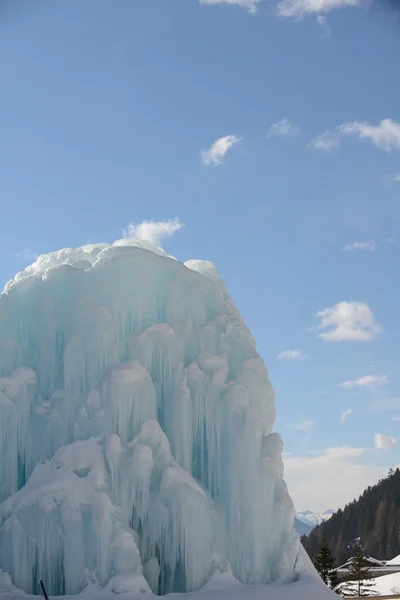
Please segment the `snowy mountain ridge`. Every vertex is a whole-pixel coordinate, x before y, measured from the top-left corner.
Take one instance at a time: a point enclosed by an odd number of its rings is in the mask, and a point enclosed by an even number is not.
[[[313,528],[323,522],[329,519],[335,511],[333,509],[329,509],[323,513],[319,512],[313,512],[309,510],[298,512],[296,514],[297,519],[303,523]]]

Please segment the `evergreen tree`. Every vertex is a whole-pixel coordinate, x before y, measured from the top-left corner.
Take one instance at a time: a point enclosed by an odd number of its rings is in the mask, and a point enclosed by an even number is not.
[[[314,561],[314,564],[319,574],[326,585],[328,585],[332,575],[335,560],[332,554],[325,538],[324,538],[321,543]]]
[[[329,587],[334,591],[337,589],[340,582],[338,574],[336,569],[334,569],[330,571],[329,576]]]
[[[371,568],[368,564],[367,559],[367,555],[361,544],[358,544],[354,557],[350,560],[349,573],[346,584],[341,587],[341,593],[346,596],[361,597],[376,595],[376,591],[373,588],[373,584],[368,581],[371,577]]]

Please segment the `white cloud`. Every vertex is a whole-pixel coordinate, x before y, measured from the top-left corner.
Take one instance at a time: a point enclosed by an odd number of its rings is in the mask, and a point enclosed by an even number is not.
[[[15,254],[17,257],[27,261],[36,261],[39,256],[39,254],[30,248],[25,248]]]
[[[338,384],[339,387],[346,389],[351,389],[355,388],[362,387],[372,388],[381,386],[390,383],[386,375],[368,375],[355,380],[351,380]]]
[[[326,342],[354,341],[370,341],[374,339],[383,332],[383,327],[378,323],[369,307],[366,303],[358,302],[348,302],[344,301],[320,311],[315,315],[321,319],[321,322],[317,329],[322,332],[317,335]]]
[[[277,4],[276,9],[278,16],[298,19],[310,14],[316,14],[327,13],[334,9],[349,7],[361,7],[366,3],[362,0],[279,0]]]
[[[278,359],[289,360],[302,360],[306,359],[306,355],[304,355],[300,349],[294,349],[292,350],[284,350],[279,353],[277,357]]]
[[[268,128],[267,133],[267,138],[278,137],[284,137],[292,135],[298,133],[298,128],[289,122],[288,118],[284,118],[274,123]]]
[[[314,426],[314,422],[312,420],[308,419],[301,418],[298,422],[291,425],[288,425],[289,428],[304,432],[310,431]],[[307,442],[308,440],[310,438],[307,438]]]
[[[384,451],[388,451],[392,449],[396,446],[396,440],[394,437],[383,435],[385,434],[376,433],[375,436],[375,447],[380,450]]]
[[[316,136],[309,144],[311,147],[328,151],[335,147],[339,146],[342,137],[348,135],[356,135],[360,141],[364,139],[371,141],[376,146],[382,150],[389,152],[394,149],[400,148],[400,124],[388,118],[382,120],[376,126],[368,122],[356,121],[344,123],[334,128]]]
[[[235,135],[229,135],[224,137],[218,138],[211,146],[208,150],[201,150],[201,158],[204,165],[209,166],[217,166],[221,164],[225,156],[230,149],[235,145],[240,142],[242,138]]]
[[[329,151],[334,148],[340,146],[340,137],[339,133],[335,130],[330,130],[318,135],[309,142],[309,146],[315,149],[320,150]]]
[[[248,10],[252,14],[256,13],[258,6],[263,0],[200,0],[200,4],[211,5],[216,5],[221,4],[238,6]]]
[[[367,5],[370,0],[278,0],[276,4],[276,12],[278,16],[299,19],[309,14],[321,15],[329,12],[334,9],[349,7],[361,7]],[[254,14],[257,12],[259,6],[263,0],[199,0],[200,4],[209,5],[224,5],[237,6],[246,9],[249,13]]]
[[[390,419],[394,422],[396,422],[400,421],[400,416],[395,416]]]
[[[353,411],[350,409],[346,409],[348,410],[343,411],[340,416],[340,423],[343,424],[352,413]]]
[[[363,251],[367,250],[372,252],[375,250],[376,244],[374,240],[370,240],[372,241],[364,242],[357,242],[346,244],[343,248],[343,250],[347,252],[356,251]]]
[[[185,226],[178,217],[163,221],[146,220],[137,224],[133,223],[129,224],[127,228],[122,231],[125,238],[135,238],[149,241],[153,243],[158,244],[164,239],[171,236]]]
[[[379,479],[387,475],[390,465],[384,466],[367,465],[362,463],[366,450],[361,448],[345,447],[328,448],[321,455],[312,457],[285,457],[285,477],[291,495],[298,511],[309,509],[316,511],[324,511],[330,507],[342,507],[357,497],[370,485],[377,483]]]
[[[393,177],[393,181],[398,182],[400,182],[400,174],[398,174]]]
[[[382,120],[378,125],[373,125],[367,122],[354,121],[340,126],[341,132],[346,135],[357,135],[361,139],[369,139],[370,141],[381,149],[389,152],[393,149],[400,148],[400,124],[393,121],[393,120],[387,118]]]

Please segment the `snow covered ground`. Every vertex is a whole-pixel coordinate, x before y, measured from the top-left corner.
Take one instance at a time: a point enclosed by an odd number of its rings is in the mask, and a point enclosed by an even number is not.
[[[398,572],[393,574],[387,575],[373,579],[372,582],[375,590],[381,595],[400,595],[400,573]]]
[[[169,600],[294,600],[337,600],[338,596],[329,590],[313,571],[303,574],[299,581],[286,585],[273,584],[266,586],[246,586],[235,580],[230,572],[216,576],[202,588],[195,592],[183,594],[170,594],[165,597]],[[107,588],[101,588],[96,585],[90,585],[77,596],[64,596],[62,600],[115,600],[116,596]],[[0,600],[34,600],[37,596],[30,596],[12,586],[8,577],[0,573]],[[159,598],[149,591],[144,594],[139,593],[123,593],[117,595],[120,600],[154,599]]]
[[[370,594],[374,593],[378,596],[382,595],[385,596],[396,595],[400,595],[400,572],[395,573],[367,580],[365,583],[372,585]]]

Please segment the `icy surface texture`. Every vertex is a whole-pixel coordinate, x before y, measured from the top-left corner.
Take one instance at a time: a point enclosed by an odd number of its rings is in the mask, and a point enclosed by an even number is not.
[[[152,591],[157,594],[197,590],[228,564],[239,582],[254,584],[294,581],[302,570],[299,542],[293,526],[294,510],[283,479],[280,436],[272,432],[275,419],[274,395],[264,364],[213,263],[202,261],[178,262],[156,246],[136,240],[121,240],[112,245],[98,244],[46,254],[8,283],[0,301],[0,569],[10,574],[13,584],[29,593],[38,593],[38,579],[45,579],[50,594],[76,594],[92,581],[113,591]]]

